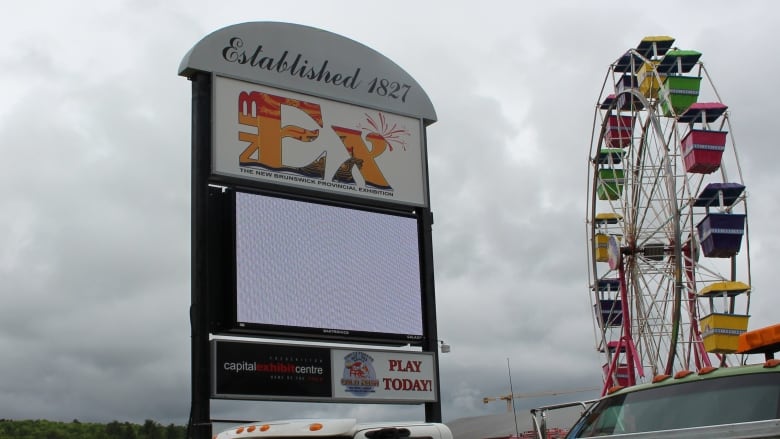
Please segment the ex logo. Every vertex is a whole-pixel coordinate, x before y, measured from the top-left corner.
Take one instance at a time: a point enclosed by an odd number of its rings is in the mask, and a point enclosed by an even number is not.
[[[324,179],[327,151],[312,152],[312,162],[304,166],[296,167],[284,164],[282,149],[282,141],[286,138],[292,138],[304,143],[312,142],[320,136],[320,130],[324,128],[322,107],[318,104],[256,91],[250,92],[243,91],[238,98],[238,123],[248,129],[238,133],[239,140],[248,144],[239,157],[240,166],[257,167],[276,172],[292,173],[311,178]],[[391,141],[406,146],[399,136],[408,134],[407,130],[387,126],[384,116],[381,112],[377,122],[368,116],[367,123],[371,126],[363,129],[369,131],[365,139],[371,145],[370,149],[363,139],[361,130],[337,126],[333,125],[329,127],[339,138],[342,144],[349,154],[349,158],[342,163],[331,177],[332,181],[345,184],[356,184],[353,173],[357,170],[361,174],[366,185],[378,189],[392,191],[392,188],[376,162],[376,158],[387,150],[392,151]],[[318,125],[320,129],[310,130],[296,125],[284,125],[282,119],[282,106],[288,106],[299,109]]]

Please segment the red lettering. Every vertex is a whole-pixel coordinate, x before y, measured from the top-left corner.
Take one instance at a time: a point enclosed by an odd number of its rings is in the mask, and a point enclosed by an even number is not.
[[[417,380],[393,378],[383,378],[384,386],[384,390],[405,391],[432,391],[432,380]]]
[[[389,360],[389,371],[409,372],[416,373],[421,373],[421,369],[422,361],[416,360],[402,361],[404,360]]]

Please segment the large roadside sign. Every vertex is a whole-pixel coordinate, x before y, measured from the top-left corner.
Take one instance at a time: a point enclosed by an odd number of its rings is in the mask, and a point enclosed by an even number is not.
[[[436,319],[426,137],[425,128],[437,120],[432,103],[418,82],[389,58],[349,38],[323,30],[291,23],[251,22],[224,27],[204,37],[183,58],[177,72],[192,81],[192,427],[195,437],[210,438],[210,398],[236,399],[425,404],[427,421],[440,421]],[[386,349],[338,349],[334,343],[375,345]],[[279,343],[258,343],[261,338]]]

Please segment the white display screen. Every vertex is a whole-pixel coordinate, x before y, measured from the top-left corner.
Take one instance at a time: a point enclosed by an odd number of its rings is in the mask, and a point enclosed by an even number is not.
[[[236,192],[235,210],[236,284],[236,319],[239,325],[272,325],[276,327],[307,328],[323,334],[348,337],[354,332],[375,333],[410,338],[421,337],[423,333],[421,277],[417,222],[416,218],[245,193]]]

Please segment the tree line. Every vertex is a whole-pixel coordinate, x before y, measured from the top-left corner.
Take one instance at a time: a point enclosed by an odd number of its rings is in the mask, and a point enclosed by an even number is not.
[[[147,420],[142,424],[113,421],[107,424],[80,422],[75,419],[71,422],[61,422],[42,420],[14,420],[0,419],[0,439],[186,439],[186,427],[172,424],[165,426],[152,420]]]

